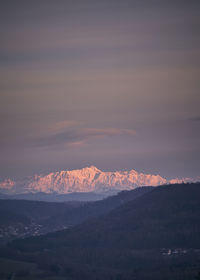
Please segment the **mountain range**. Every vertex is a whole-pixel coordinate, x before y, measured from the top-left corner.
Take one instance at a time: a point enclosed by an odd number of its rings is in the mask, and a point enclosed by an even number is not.
[[[141,186],[156,186],[165,184],[187,182],[198,181],[199,177],[195,180],[190,178],[186,178],[178,179],[168,180],[158,175],[140,173],[134,170],[126,171],[104,172],[94,166],[84,168],[75,170],[54,172],[50,173],[46,175],[36,175],[26,178],[22,180],[16,181],[9,179],[0,182],[0,193],[5,194],[13,194],[42,193],[51,194],[55,193],[58,194],[81,193],[92,192],[96,193],[100,193],[112,191],[131,190]]]

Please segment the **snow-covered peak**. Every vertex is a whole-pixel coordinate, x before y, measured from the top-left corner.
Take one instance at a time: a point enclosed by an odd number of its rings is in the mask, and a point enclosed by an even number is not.
[[[90,173],[97,173],[102,172],[101,170],[96,167],[92,165],[91,166],[80,169],[72,170],[67,172],[71,172],[79,174]]]
[[[3,189],[10,190],[14,187],[15,183],[14,181],[10,179],[7,179],[1,182],[0,183],[0,190]]]
[[[96,172],[103,172],[101,170],[96,167],[92,165],[89,167],[88,168],[88,169],[93,171]]]
[[[76,192],[101,192],[113,190],[130,190],[142,186],[156,186],[169,183],[176,183],[192,181],[194,180],[190,179],[176,179],[168,181],[164,178],[159,175],[156,175],[140,173],[134,170],[126,171],[105,172],[101,170],[94,166],[91,166],[80,169],[72,170],[65,170],[58,172],[53,172],[46,175],[36,175],[34,176],[19,182],[14,182],[9,179],[5,181],[0,183],[0,192],[4,192],[26,193],[30,192],[34,193],[38,192],[53,193],[55,192],[61,194]]]

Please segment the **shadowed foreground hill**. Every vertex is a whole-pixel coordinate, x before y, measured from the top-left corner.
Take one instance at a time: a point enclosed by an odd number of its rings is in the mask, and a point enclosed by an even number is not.
[[[0,241],[5,242],[15,238],[33,235],[37,232],[37,235],[53,231],[60,230],[67,227],[77,225],[90,218],[104,215],[115,208],[152,190],[154,187],[143,187],[130,191],[123,191],[116,195],[100,201],[92,202],[78,202],[56,203],[20,200],[0,200]]]
[[[24,245],[25,250],[34,244],[33,251],[38,250],[38,248],[44,249],[50,243],[51,247],[58,247],[58,244],[71,247],[78,247],[82,246],[95,247],[105,247],[150,248],[174,247],[200,248],[200,184],[184,184],[182,185],[177,185],[161,186],[146,194],[119,207],[108,214],[98,219],[86,222],[81,225],[71,229],[40,237],[29,242],[31,240],[16,241],[16,244]],[[95,206],[91,209],[95,212]]]
[[[10,250],[10,254],[14,254],[16,248],[18,252],[16,258],[27,259],[39,264],[40,268],[51,272],[61,276],[65,276],[69,279],[82,279],[86,277],[93,280],[94,272],[98,279],[192,279],[200,269],[199,263],[200,257],[200,184],[188,184],[164,186],[159,187],[133,201],[127,203],[111,212],[106,216],[83,224],[67,230],[38,237],[15,241],[9,246]],[[166,257],[165,249],[168,252]],[[54,272],[51,271],[54,265]]]
[[[136,201],[132,201],[115,210],[102,219],[78,228],[67,235],[63,235],[64,241],[66,237],[66,244],[76,246],[102,247],[141,248],[183,247],[188,248],[200,248],[200,184],[189,184],[187,185],[178,185],[164,186],[157,188],[151,192],[137,199]],[[70,243],[67,242],[69,237]],[[81,240],[79,237],[81,234]]]

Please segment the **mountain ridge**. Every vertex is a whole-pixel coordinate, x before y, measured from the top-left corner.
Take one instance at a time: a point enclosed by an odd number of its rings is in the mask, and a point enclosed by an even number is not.
[[[140,280],[166,280],[170,279],[179,280],[198,279],[195,275],[199,275],[200,241],[200,219],[199,221],[200,209],[199,199],[200,191],[200,183],[194,184],[181,184],[160,186],[138,197],[133,200],[127,201],[103,215],[87,220],[80,224],[61,231],[53,232],[35,237],[15,240],[7,245],[7,251],[1,256],[22,260],[29,260],[35,264],[39,265],[48,276],[54,276],[56,280],[61,276],[71,280],[94,279],[94,275],[100,280],[108,280],[112,279],[121,280],[131,280],[135,279]],[[130,192],[124,192],[128,196]],[[136,190],[141,191],[143,187]]]
[[[8,179],[0,183],[0,192],[8,194],[32,193],[36,193],[40,192],[49,193],[66,194],[76,192],[94,192],[99,193],[106,192],[112,190],[131,190],[141,186],[156,186],[165,184],[170,183],[174,183],[189,182],[194,180],[190,178],[177,179],[169,180],[158,175],[139,173],[133,169],[129,171],[123,171],[105,172],[92,165],[92,166],[80,169],[70,170],[64,170],[50,173],[46,175],[36,175],[32,176],[20,181],[15,181]]]

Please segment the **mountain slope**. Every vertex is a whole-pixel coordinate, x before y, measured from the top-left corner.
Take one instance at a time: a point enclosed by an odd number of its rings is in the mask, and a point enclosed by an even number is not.
[[[54,203],[19,200],[1,200],[0,207],[0,218],[1,216],[0,225],[0,241],[5,242],[17,237],[34,235],[38,235],[57,230],[59,230],[79,224],[88,219],[103,215],[123,204],[140,196],[152,190],[152,187],[144,187],[129,191],[125,191],[121,192],[116,195],[100,201],[87,203],[78,202],[58,203]],[[15,236],[12,235],[15,231]]]
[[[74,228],[70,229],[65,232],[56,233],[50,236],[51,241],[57,247],[58,243],[65,242],[65,245],[70,247],[75,246],[100,246],[107,247],[111,246],[139,248],[148,248],[176,246],[191,247],[196,247],[200,248],[200,197],[200,183],[195,184],[187,184],[164,186],[159,187],[150,192],[148,192],[142,196],[124,204],[104,217],[84,224]],[[49,239],[45,236],[43,245],[45,248],[45,240]],[[39,238],[34,241],[39,244]]]
[[[167,180],[158,175],[155,175],[139,173],[134,170],[127,171],[105,172],[102,171],[93,166],[77,170],[55,172],[44,176],[40,175],[36,175],[27,179],[18,182],[14,182],[11,180],[7,180],[1,183],[0,184],[0,189],[2,193],[34,193],[39,192],[52,193],[56,193],[63,194],[75,192],[103,192],[115,190],[130,190],[140,186],[155,186],[167,183]]]
[[[199,199],[200,195],[200,184],[183,184],[181,185],[161,186],[132,201],[130,201],[117,208],[105,216],[88,222],[68,230],[49,234],[45,236],[23,240],[18,240],[9,245],[9,252],[7,256],[13,256],[14,252],[18,252],[17,258],[24,259],[28,258],[53,275],[58,275],[67,277],[67,279],[94,279],[94,272],[98,279],[124,279],[128,280],[133,279],[142,280],[179,279],[186,280],[193,279],[198,272],[200,256],[200,203]],[[163,254],[164,251],[172,253]],[[52,272],[52,265],[54,269]]]
[[[82,169],[67,171],[53,172],[46,175],[36,175],[25,179],[20,181],[15,182],[10,179],[0,182],[0,193],[5,194],[33,194],[37,193],[58,194],[66,194],[78,192],[82,193],[86,192],[90,192],[101,194],[108,196],[109,192],[115,192],[122,190],[129,190],[134,189],[141,186],[156,186],[166,184],[168,183],[171,184],[186,182],[195,182],[200,181],[200,177],[194,178],[178,178],[170,180],[167,180],[159,175],[146,174],[140,173],[134,170],[126,171],[104,172],[94,166],[90,166]]]

